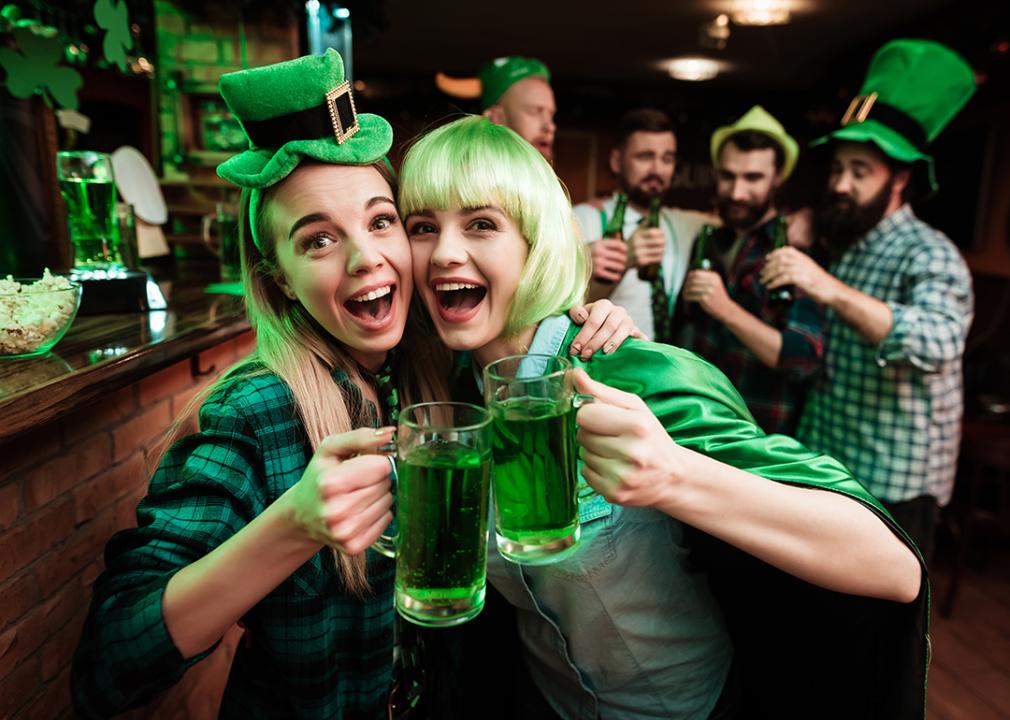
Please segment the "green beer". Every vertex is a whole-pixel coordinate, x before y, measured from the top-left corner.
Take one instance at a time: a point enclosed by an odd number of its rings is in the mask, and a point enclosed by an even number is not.
[[[575,549],[579,536],[577,485],[578,454],[574,438],[575,411],[571,402],[524,397],[514,397],[490,405],[493,427],[494,483],[497,540],[500,552],[507,558],[530,564],[556,561],[567,555],[565,549]]]
[[[488,498],[491,458],[490,453],[452,441],[437,440],[410,448],[398,463],[396,566],[396,606],[399,612],[416,624],[431,626],[455,625],[476,616],[483,607],[486,569]]]
[[[122,265],[119,249],[119,235],[115,211],[117,191],[114,182],[110,180],[63,178],[59,180],[60,190],[68,211],[68,229],[75,251],[75,259],[77,267]]]

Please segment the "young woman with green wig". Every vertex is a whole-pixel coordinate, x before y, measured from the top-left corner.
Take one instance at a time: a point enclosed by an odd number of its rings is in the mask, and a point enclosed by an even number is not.
[[[888,619],[917,628],[920,645],[926,592],[922,565],[914,548],[873,497],[835,459],[813,453],[788,436],[766,436],[753,421],[738,393],[718,370],[687,351],[634,339],[612,352],[576,362],[576,388],[597,398],[576,413],[584,477],[599,495],[581,504],[582,546],[572,557],[548,566],[521,566],[489,552],[488,580],[515,606],[525,661],[537,686],[561,718],[727,718],[734,689],[727,681],[734,661],[734,643],[705,577],[694,564],[687,532],[698,532],[738,550],[801,586],[842,598],[879,603]],[[430,132],[409,149],[400,176],[399,204],[411,247],[415,285],[443,342],[454,351],[468,353],[475,368],[455,390],[459,398],[477,399],[480,368],[502,357],[525,352],[561,354],[576,332],[564,313],[583,296],[590,271],[566,193],[550,165],[513,131],[478,117],[465,117]],[[873,696],[875,712],[861,717],[912,717],[923,708],[924,655],[918,655],[898,671],[915,677],[900,690],[892,688]],[[834,630],[815,657],[792,658],[801,665],[830,667]],[[866,665],[887,665],[892,656],[864,648]],[[839,717],[828,708],[807,708],[804,717]],[[763,712],[744,698],[745,710],[757,717]],[[746,588],[747,597],[761,595],[762,585]],[[893,706],[886,692],[904,695]],[[778,615],[795,611],[783,604]]]
[[[250,149],[220,165],[219,174],[243,188],[242,269],[248,313],[258,335],[256,352],[212,385],[203,398],[197,433],[178,439],[165,454],[138,509],[138,525],[111,538],[72,670],[73,699],[80,717],[107,717],[151,700],[207,655],[236,622],[246,631],[236,652],[219,714],[221,718],[388,718],[394,653],[393,562],[367,549],[391,521],[390,461],[377,450],[390,441],[399,402],[445,398],[443,352],[407,321],[413,289],[410,250],[395,204],[395,183],[385,158],[393,136],[389,124],[377,115],[355,114],[338,53],[333,52],[223,76],[220,91],[250,139]],[[588,349],[600,347],[616,321],[618,342],[631,328],[626,316],[599,305],[585,330]]]

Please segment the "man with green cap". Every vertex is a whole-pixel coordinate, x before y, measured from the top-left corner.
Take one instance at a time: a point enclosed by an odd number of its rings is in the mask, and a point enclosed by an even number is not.
[[[959,252],[947,237],[917,218],[908,203],[919,186],[937,190],[932,159],[925,149],[976,91],[973,71],[961,57],[941,44],[922,40],[895,40],[882,47],[872,59],[863,88],[843,118],[842,127],[813,145],[831,143],[833,152],[827,200],[815,215],[815,227],[833,255],[829,273],[792,247],[774,252],[760,275],[770,289],[792,284],[829,308],[824,369],[809,396],[798,428],[798,437],[811,448],[838,457],[878,497],[930,558],[937,508],[950,500],[955,476],[963,402],[962,355],[974,308],[970,274]]]
[[[703,246],[696,246],[696,257],[703,254],[712,269],[696,268],[688,272],[680,298],[686,302],[697,303],[698,311],[686,313],[679,343],[721,368],[741,393],[759,425],[767,432],[792,434],[807,382],[819,366],[822,347],[823,310],[806,295],[770,293],[758,277],[767,255],[785,235],[785,220],[776,206],[776,192],[794,169],[800,151],[796,142],[773,116],[757,105],[731,125],[718,128],[711,137],[710,151],[716,174],[717,207],[723,224]]]
[[[516,132],[531,144],[549,161],[553,161],[553,146],[556,127],[554,121],[556,106],[553,92],[550,83],[550,72],[544,63],[537,59],[512,56],[497,58],[483,66],[479,74],[482,89],[481,100],[482,114],[496,124],[505,125]]]

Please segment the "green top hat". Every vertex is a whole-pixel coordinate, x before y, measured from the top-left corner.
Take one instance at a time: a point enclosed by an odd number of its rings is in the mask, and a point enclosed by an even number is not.
[[[711,158],[714,166],[718,166],[718,157],[724,143],[734,135],[742,132],[751,131],[760,133],[767,136],[777,144],[783,150],[783,166],[781,171],[783,180],[787,179],[791,174],[799,157],[799,146],[795,139],[790,136],[779,121],[760,106],[756,105],[731,125],[721,127],[715,130],[711,138],[710,147]]]
[[[392,129],[384,118],[371,114],[357,114],[349,83],[345,81],[342,58],[335,50],[329,48],[323,56],[312,55],[272,65],[225,74],[220,79],[220,91],[229,108],[238,120],[249,142],[249,148],[219,165],[217,171],[220,176],[244,188],[259,191],[284,179],[306,158],[340,165],[367,165],[384,158],[392,143]],[[261,193],[253,192],[250,198],[250,218],[254,217]]]
[[[546,65],[538,59],[513,56],[498,58],[484,65],[481,69],[479,75],[481,83],[481,109],[485,110],[496,103],[509,88],[517,82],[528,77],[539,77],[550,83],[550,73]]]
[[[941,44],[926,40],[899,39],[887,43],[873,56],[859,95],[853,100],[843,118],[841,128],[813,142],[812,147],[833,140],[873,143],[889,157],[904,163],[926,162],[928,168],[929,183],[933,192],[937,189],[933,158],[924,150],[964,106],[976,90],[974,71],[958,54]]]

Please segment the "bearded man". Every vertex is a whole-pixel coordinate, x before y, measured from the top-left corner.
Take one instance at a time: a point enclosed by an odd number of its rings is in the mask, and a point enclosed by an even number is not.
[[[861,93],[852,103],[839,129],[814,144],[831,143],[833,152],[827,197],[815,215],[815,228],[833,253],[830,274],[794,248],[779,249],[770,255],[760,277],[768,288],[794,285],[828,308],[824,369],[813,386],[800,419],[797,437],[812,449],[837,457],[877,496],[918,545],[928,563],[938,508],[950,500],[955,476],[963,402],[962,354],[973,313],[972,278],[956,246],[942,233],[917,218],[908,203],[921,185],[935,192],[933,161],[924,149],[968,101],[975,89],[974,73],[964,59],[940,44],[918,40],[895,40],[879,50],[871,62]]]
[[[760,106],[756,106],[731,125],[717,129],[711,139],[711,154],[716,173],[717,204],[723,227],[713,233],[704,248],[697,247],[694,258],[707,260],[708,269],[694,268],[687,275],[681,295],[682,309],[678,343],[704,357],[722,370],[741,393],[758,424],[767,432],[792,434],[808,382],[819,367],[822,350],[823,309],[802,292],[792,292],[786,296],[770,292],[758,279],[761,270],[778,237],[785,237],[785,220],[777,208],[776,195],[797,162],[798,145],[781,124]]]
[[[649,221],[650,207],[663,201],[670,188],[676,167],[677,141],[672,122],[666,114],[654,109],[643,108],[628,111],[620,120],[616,145],[610,151],[609,166],[618,183],[618,190],[599,207],[588,202],[574,206],[575,216],[584,238],[589,244],[593,270],[588,296],[593,301],[606,297],[625,308],[648,339],[671,343],[672,306],[680,290],[688,265],[691,242],[707,219],[704,213],[678,208],[660,207],[654,227]],[[604,237],[605,230],[613,219],[620,200],[627,203],[623,218],[623,240]],[[650,266],[656,269],[651,279],[640,278],[638,270]]]

